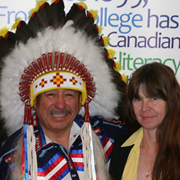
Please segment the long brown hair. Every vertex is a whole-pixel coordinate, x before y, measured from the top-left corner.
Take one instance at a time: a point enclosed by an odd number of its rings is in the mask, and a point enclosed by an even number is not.
[[[163,99],[167,104],[167,112],[165,117],[163,121],[159,127],[158,127],[156,135],[157,139],[158,146],[158,150],[153,170],[152,177],[153,180],[180,180],[180,87],[177,81],[173,71],[168,66],[158,63],[151,63],[142,66],[137,70],[133,73],[128,86],[128,96],[127,98],[123,116],[126,126],[134,132],[141,126],[137,121],[133,110],[132,101],[135,98],[139,98],[138,90],[141,84],[144,92],[148,97],[157,97]]]

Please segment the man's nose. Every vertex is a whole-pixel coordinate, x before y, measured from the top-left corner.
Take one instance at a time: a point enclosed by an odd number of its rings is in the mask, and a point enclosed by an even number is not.
[[[62,95],[58,95],[54,104],[54,107],[61,110],[62,109],[64,109],[66,105],[65,100],[65,99]]]

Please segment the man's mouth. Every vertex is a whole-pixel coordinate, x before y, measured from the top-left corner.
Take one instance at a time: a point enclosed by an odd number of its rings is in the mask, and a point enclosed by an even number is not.
[[[57,117],[63,117],[67,115],[67,113],[65,114],[57,114],[53,113],[52,116],[59,118]]]
[[[58,110],[60,111],[56,110],[53,110],[48,113],[50,114],[54,117],[59,118],[60,117],[64,117],[68,114],[71,114],[71,111],[67,110],[60,110],[62,111]]]

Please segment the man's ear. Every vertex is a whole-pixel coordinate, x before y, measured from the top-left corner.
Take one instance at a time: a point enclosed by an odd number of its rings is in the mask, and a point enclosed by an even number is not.
[[[82,93],[80,93],[79,98],[79,110],[81,107],[82,97]]]
[[[37,97],[36,98],[34,101],[34,105],[32,106],[36,109]]]

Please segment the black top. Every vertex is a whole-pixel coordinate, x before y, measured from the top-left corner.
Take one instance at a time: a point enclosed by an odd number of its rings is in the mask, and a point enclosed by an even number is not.
[[[115,142],[113,147],[111,159],[110,164],[109,170],[112,180],[121,180],[125,165],[129,154],[131,150],[134,145],[126,147],[121,147],[121,146],[132,134],[131,132],[127,130],[126,132],[119,136],[117,140]]]

